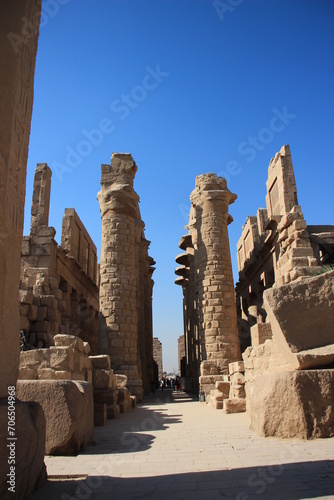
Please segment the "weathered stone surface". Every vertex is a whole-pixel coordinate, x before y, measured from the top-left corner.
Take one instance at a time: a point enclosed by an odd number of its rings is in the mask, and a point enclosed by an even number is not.
[[[264,306],[267,312],[273,333],[273,340],[281,351],[286,357],[292,368],[303,369],[320,366],[326,366],[334,362],[334,339],[333,335],[334,313],[334,270],[316,277],[305,277],[280,287],[268,289],[264,293]]]
[[[110,387],[111,388],[113,384],[113,375],[112,371],[108,370],[98,369],[94,369],[92,374],[93,376],[92,380],[94,389],[106,389]]]
[[[244,362],[242,361],[237,361],[239,362],[230,363],[229,366],[229,374],[232,375],[235,373],[241,373],[245,371],[244,364]]]
[[[116,384],[118,389],[125,388],[127,385],[128,380],[126,375],[119,374],[115,374],[116,378]]]
[[[310,370],[281,373],[269,373],[256,378],[250,404],[251,428],[261,435],[285,438],[300,438],[304,439],[334,437],[334,411],[333,407],[334,395],[334,370],[329,368],[324,370]]]
[[[87,382],[69,381],[43,380],[45,381],[18,381],[17,388],[17,397],[24,401],[35,401],[39,402],[43,409],[46,420],[46,445],[45,450],[46,454],[57,455],[75,455],[92,441],[93,435],[93,394],[92,387]]]
[[[10,465],[8,464],[8,460],[10,448],[6,447],[12,442],[7,440],[8,436],[7,426],[8,422],[8,409],[7,400],[0,400],[0,498],[5,500],[16,499],[25,499],[32,493],[35,488],[43,485],[46,481],[46,470],[44,462],[45,440],[45,418],[41,406],[35,402],[21,402],[16,399],[15,406],[15,435],[16,439],[15,444],[15,482],[16,484],[15,493],[9,492],[7,483]]]
[[[109,405],[116,404],[118,399],[118,390],[116,389],[94,389],[94,403],[105,403]]]
[[[246,410],[246,400],[244,399],[240,399],[234,398],[232,399],[225,399],[224,402],[223,406],[224,412],[228,414],[245,412]]]
[[[98,355],[96,356],[90,356],[90,357],[92,364],[93,369],[99,369],[110,370],[111,366],[110,365],[110,356],[108,355]]]
[[[118,419],[120,415],[120,408],[118,404],[113,404],[111,405],[107,405],[107,419]]]

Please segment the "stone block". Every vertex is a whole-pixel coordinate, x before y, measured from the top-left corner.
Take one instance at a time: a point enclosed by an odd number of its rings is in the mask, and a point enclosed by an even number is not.
[[[42,406],[46,420],[46,440],[45,453],[52,455],[75,455],[92,441],[93,435],[93,394],[92,387],[87,382],[51,380],[45,380],[41,381],[18,381],[17,386],[17,397],[24,401],[37,401]]]
[[[231,375],[237,372],[241,372],[241,373],[245,371],[245,369],[243,361],[236,361],[238,362],[229,363],[229,374]]]
[[[120,389],[126,387],[128,382],[128,379],[126,375],[119,374],[115,374],[116,376],[116,380],[117,388]]]
[[[94,369],[92,373],[92,375],[93,387],[97,389],[105,389],[109,388],[110,378],[110,370]]]
[[[325,369],[323,370],[309,370],[280,373],[270,373],[257,377],[254,382],[250,403],[251,429],[264,436],[273,436],[283,438],[300,438],[304,439],[334,437],[334,410],[333,406],[334,396],[334,369]]]
[[[107,408],[107,419],[118,419],[120,415],[120,408],[118,404],[114,404],[110,405],[108,403]]]
[[[237,399],[241,398],[241,399],[246,397],[244,385],[235,385],[231,387],[230,394],[230,398],[232,399],[236,398]]]
[[[120,403],[126,400],[129,400],[130,398],[130,391],[128,389],[124,388],[118,388],[118,403]]]
[[[111,367],[110,362],[110,356],[108,355],[99,355],[95,356],[91,356],[89,357],[92,363],[93,370],[94,369],[99,369],[110,370]]]
[[[73,350],[71,347],[62,347],[50,346],[50,368],[57,370],[63,371],[67,371],[71,372],[74,369]]]
[[[55,370],[50,368],[39,368],[38,371],[38,380],[54,380],[56,379]]]
[[[29,321],[34,321],[38,319],[38,307],[32,304],[33,305],[29,305],[28,314],[27,312],[27,317]]]
[[[230,380],[231,386],[238,385],[243,385],[245,382],[245,376],[243,373],[237,372],[230,376]]]
[[[230,383],[225,381],[216,381],[215,385],[215,389],[225,395],[225,397],[228,397],[230,388]]]
[[[116,389],[94,389],[94,402],[97,403],[105,403],[109,405],[116,404],[118,400],[118,390]]]
[[[18,379],[21,380],[37,380],[38,378],[38,374],[37,370],[30,368],[20,368],[19,370]]]
[[[304,277],[285,285],[265,290],[264,295],[264,306],[266,310],[273,334],[273,339],[279,350],[284,356],[292,369],[304,369],[327,366],[334,362],[333,322],[334,314],[334,270],[315,277]]]
[[[132,403],[132,407],[133,409],[136,408],[137,399],[135,395],[131,395],[130,398]]]
[[[4,499],[22,499],[29,498],[35,488],[41,487],[47,480],[46,470],[44,462],[45,442],[46,424],[42,408],[37,402],[23,402],[16,399],[15,406],[15,465],[15,493],[8,492],[8,483],[7,483],[9,471],[8,457],[10,448],[6,446],[12,442],[7,440],[8,436],[7,426],[8,422],[8,407],[7,398],[0,401],[0,498]]]
[[[71,335],[57,334],[59,335],[55,335],[54,340],[55,346],[58,347],[63,347],[70,346],[74,348],[76,348],[78,336]]]
[[[130,398],[129,399],[122,401],[118,403],[120,408],[120,413],[126,413],[132,410],[132,402]]]
[[[52,295],[41,295],[40,297],[41,305],[51,309],[56,309],[57,307],[57,302],[56,298]]]
[[[246,400],[244,399],[225,399],[224,402],[224,406],[223,408],[225,413],[229,414],[234,413],[238,413],[245,412],[246,410]]]
[[[33,304],[33,293],[30,289],[29,291],[23,290],[19,290],[19,298],[21,303],[28,304],[30,305]]]
[[[47,307],[43,306],[39,306],[41,307],[38,307],[37,317],[37,321],[41,321],[45,320],[47,313]]]

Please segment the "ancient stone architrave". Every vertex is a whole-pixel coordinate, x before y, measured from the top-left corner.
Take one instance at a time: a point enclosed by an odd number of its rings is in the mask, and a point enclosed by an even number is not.
[[[19,302],[20,256],[22,243],[26,172],[34,89],[34,76],[39,30],[41,7],[41,0],[16,0],[11,2],[2,2],[0,26],[0,64],[1,68],[0,97],[0,250],[0,441],[0,496],[4,498],[14,494],[8,491],[7,475],[9,471],[7,442],[8,434],[8,402],[9,388],[16,386],[18,372],[20,347],[19,340]],[[15,496],[19,499],[29,496],[38,482],[43,483],[46,479],[44,460],[45,432],[45,421],[40,406],[36,403],[16,403],[16,424],[15,429],[17,438]],[[36,28],[27,37],[23,35],[24,21]],[[15,390],[11,389],[12,397],[15,397]]]
[[[158,368],[158,379],[161,380],[163,376],[163,365],[162,348],[162,344],[157,337],[153,337],[153,356],[154,360],[157,364]]]
[[[20,296],[21,307],[20,312],[20,327],[29,345],[40,348],[52,346],[55,335],[60,334],[74,335],[89,343],[93,355],[97,354],[99,297],[97,267],[97,252],[96,247],[74,209],[65,209],[62,225],[61,246],[55,240],[55,228],[48,226],[51,183],[51,171],[46,163],[39,163],[36,168],[34,182],[31,216],[31,235],[23,237],[21,267]]]
[[[226,180],[213,174],[205,174],[197,177],[195,190],[190,194],[191,206],[188,229],[190,238],[181,239],[180,246],[186,248],[186,252],[177,257],[176,261],[182,266],[175,271],[181,277],[176,280],[176,284],[181,284],[184,289],[184,297],[186,352],[188,357],[187,366],[192,366],[194,374],[197,366],[201,363],[200,389],[209,395],[211,390],[215,389],[216,382],[223,381],[225,376],[228,372],[229,363],[240,360],[240,352],[231,261],[227,225],[232,219],[228,213],[229,205],[235,201],[236,195],[228,190]],[[194,337],[195,329],[190,322],[196,318],[198,328],[198,341]],[[189,361],[189,355],[193,355],[196,351],[193,347],[196,343],[198,352],[195,360]],[[190,284],[189,293],[187,288]]]
[[[149,304],[152,294],[152,262],[147,253],[148,244],[144,236],[144,224],[141,218],[139,208],[139,197],[132,187],[137,168],[131,154],[112,153],[111,165],[101,165],[101,190],[98,194],[102,220],[102,229],[100,275],[100,313],[99,336],[99,351],[110,355],[112,368],[118,373],[126,373],[131,391],[141,401],[144,389],[149,390],[145,385],[153,378],[153,373],[148,373],[147,367],[151,366],[153,371],[153,347],[150,339],[152,335],[151,324],[151,308]],[[141,290],[145,295],[146,299],[140,295]]]

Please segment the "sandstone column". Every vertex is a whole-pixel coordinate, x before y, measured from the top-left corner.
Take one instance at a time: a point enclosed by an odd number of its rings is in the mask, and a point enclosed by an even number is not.
[[[116,373],[122,373],[128,375],[128,385],[132,392],[141,400],[143,391],[141,378],[138,369],[138,325],[139,321],[138,312],[139,241],[143,222],[137,219],[139,198],[133,187],[133,182],[137,169],[135,162],[130,154],[113,153],[111,159],[111,165],[101,165],[101,190],[98,194],[102,220],[102,231],[100,273],[100,311],[99,334],[99,351],[110,355],[112,367]]]
[[[203,361],[201,365],[201,375],[219,375],[228,371],[228,364],[241,359],[237,323],[236,306],[227,226],[231,219],[228,213],[229,204],[235,202],[236,196],[228,190],[226,180],[213,174],[204,174],[196,178],[196,186],[190,197],[193,213],[191,232],[193,236],[195,265],[196,269],[196,287],[198,294],[199,335],[203,346]],[[201,376],[200,381],[201,389],[208,393],[210,388],[206,378]]]

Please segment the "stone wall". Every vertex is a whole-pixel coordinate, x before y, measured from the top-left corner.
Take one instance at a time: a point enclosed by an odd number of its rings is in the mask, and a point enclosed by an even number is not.
[[[30,235],[23,237],[21,265],[20,298],[21,305],[20,328],[24,333],[27,343],[31,346],[40,348],[52,346],[54,336],[58,334],[74,335],[89,343],[93,354],[97,354],[99,297],[97,267],[97,254],[96,247],[74,209],[65,209],[62,226],[61,246],[55,240],[55,228],[48,226],[51,185],[51,171],[47,164],[41,163],[36,167],[31,212],[31,226]]]
[[[153,357],[158,367],[158,380],[161,380],[163,376],[163,365],[162,348],[162,344],[157,337],[153,337]]]
[[[149,392],[153,374],[152,309],[152,296],[153,282],[151,278],[154,270],[154,261],[148,254],[149,242],[145,239],[144,227],[139,208],[139,197],[132,187],[137,168],[131,154],[112,153],[111,165],[101,165],[101,190],[98,194],[102,220],[101,259],[100,264],[100,311],[99,334],[99,351],[110,355],[111,365],[115,372],[127,375],[129,386],[133,394],[141,401],[144,391]]]
[[[0,36],[0,64],[1,68],[0,93],[0,229],[0,387],[0,498],[14,497],[20,499],[28,497],[39,482],[40,486],[46,479],[44,460],[45,438],[45,420],[41,407],[36,403],[16,402],[16,417],[15,434],[16,442],[15,493],[9,492],[7,483],[9,471],[8,456],[8,399],[9,395],[14,399],[18,372],[20,347],[19,340],[20,322],[19,305],[20,258],[22,242],[27,160],[34,91],[34,77],[41,9],[41,0],[15,0],[1,3]],[[33,28],[28,35],[24,31],[25,23]]]
[[[186,352],[186,378],[192,377],[196,387],[199,367],[200,367],[199,388],[209,395],[216,382],[221,380],[228,371],[229,363],[240,360],[240,351],[232,270],[227,226],[232,220],[228,213],[229,204],[235,202],[236,196],[228,190],[226,180],[213,174],[204,174],[196,178],[196,186],[190,197],[191,205],[188,228],[189,234],[181,239],[179,246],[187,251],[176,258],[176,262],[181,265],[176,270],[177,277],[176,284],[182,285],[184,298],[183,304]]]

